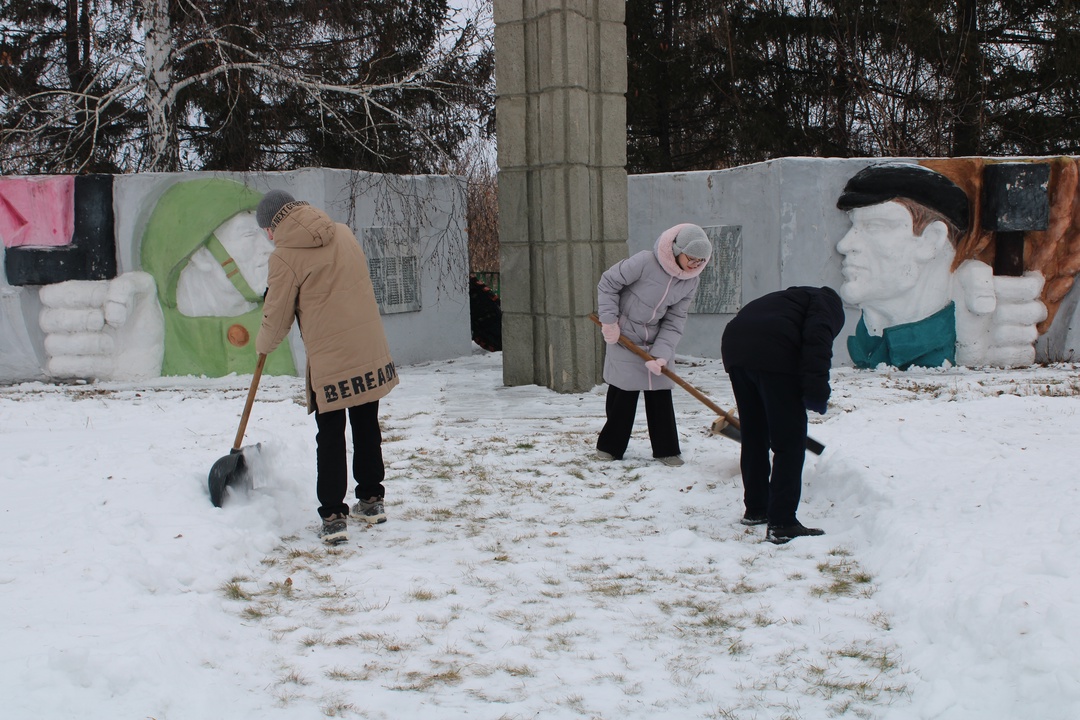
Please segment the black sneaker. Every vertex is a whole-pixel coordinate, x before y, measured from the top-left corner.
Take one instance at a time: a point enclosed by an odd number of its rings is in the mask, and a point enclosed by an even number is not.
[[[755,526],[767,523],[767,516],[750,513],[748,511],[739,521],[742,525],[749,526]]]
[[[797,537],[816,536],[820,536],[825,534],[822,529],[804,527],[801,523],[797,522],[787,526],[769,526],[767,531],[766,540],[775,544],[784,544]]]
[[[352,516],[365,521],[370,524],[378,524],[385,523],[387,519],[385,512],[383,498],[374,496],[365,500],[361,499],[352,508]]]
[[[319,535],[325,544],[330,545],[336,545],[344,543],[348,541],[347,530],[347,522],[345,516],[339,514],[335,514],[323,519]]]

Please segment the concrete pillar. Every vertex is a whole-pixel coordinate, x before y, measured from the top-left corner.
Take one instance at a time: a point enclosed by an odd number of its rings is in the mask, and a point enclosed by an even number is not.
[[[627,255],[626,82],[625,0],[494,0],[501,275],[503,378],[506,385],[539,384],[560,392],[582,392],[602,382],[603,349],[598,328],[587,318],[596,308],[596,285],[602,271]]]

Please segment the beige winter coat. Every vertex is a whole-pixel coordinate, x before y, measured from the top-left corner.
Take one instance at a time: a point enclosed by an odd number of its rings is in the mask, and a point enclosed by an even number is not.
[[[368,403],[384,397],[399,381],[390,353],[363,250],[350,229],[344,224],[336,223],[324,212],[304,203],[286,205],[272,233],[276,247],[269,260],[268,285],[260,330],[256,339],[257,353],[272,352],[288,334],[295,316],[306,350],[308,411],[326,412]]]

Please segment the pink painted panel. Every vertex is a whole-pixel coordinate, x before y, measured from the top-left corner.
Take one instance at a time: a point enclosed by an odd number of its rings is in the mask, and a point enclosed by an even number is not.
[[[74,227],[74,176],[0,178],[0,239],[5,247],[40,246],[65,246],[71,243]]]

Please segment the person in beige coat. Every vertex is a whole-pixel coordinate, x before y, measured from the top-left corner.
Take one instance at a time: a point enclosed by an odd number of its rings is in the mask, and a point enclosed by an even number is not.
[[[270,190],[259,203],[255,218],[265,228],[276,247],[269,259],[268,284],[256,346],[257,353],[271,353],[286,337],[296,319],[307,354],[306,389],[309,413],[314,412],[317,426],[317,491],[324,543],[337,544],[347,541],[347,519],[351,509],[345,501],[348,488],[347,456],[345,434],[346,416],[351,427],[354,450],[352,472],[357,484],[353,516],[371,524],[385,522],[383,479],[385,475],[378,415],[379,403],[399,382],[380,316],[364,252],[350,228],[334,221],[324,212],[280,190]]]

